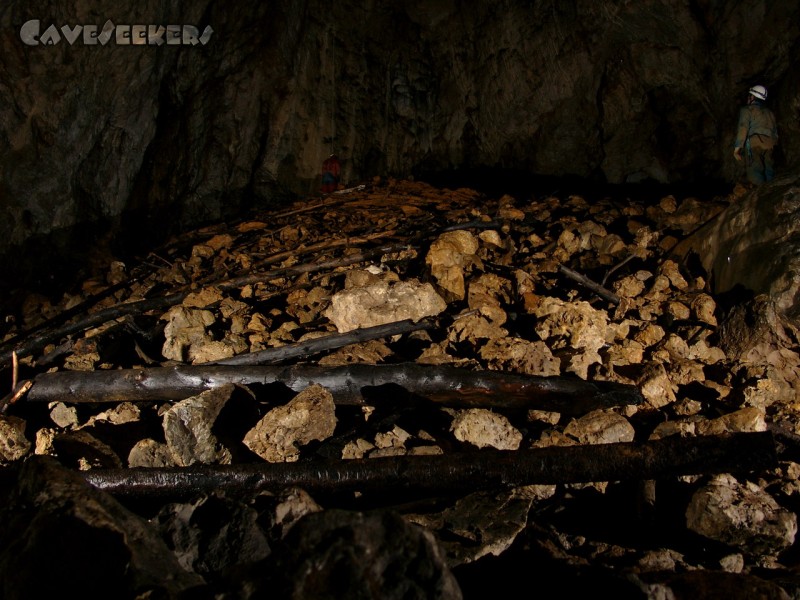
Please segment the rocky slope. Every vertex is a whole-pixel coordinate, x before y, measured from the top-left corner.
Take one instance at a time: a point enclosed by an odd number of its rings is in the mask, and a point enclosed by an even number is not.
[[[2,356],[16,347],[18,394],[1,420],[7,496],[1,516],[7,538],[0,558],[6,598],[54,587],[101,595],[111,586],[138,594],[157,591],[169,597],[257,597],[267,589],[281,596],[324,597],[334,589],[368,597],[503,597],[522,586],[574,595],[600,590],[631,598],[686,597],[794,597],[799,419],[796,402],[800,361],[793,323],[764,295],[731,308],[718,301],[702,263],[675,259],[674,249],[703,223],[735,211],[746,195],[702,200],[667,196],[640,203],[612,198],[485,196],[468,189],[439,189],[417,182],[388,180],[184,234],[135,264],[112,263],[55,303],[33,294],[18,314],[7,316]],[[509,403],[511,390],[446,394],[439,383],[453,367],[469,372],[599,387],[572,397],[526,395],[526,404]],[[585,472],[607,474],[598,480],[569,476],[577,453],[544,478],[514,463],[503,484],[488,474],[504,463],[583,449],[605,458]],[[104,567],[95,574],[74,551],[59,554],[50,580],[36,574],[48,541],[80,531],[81,547]],[[403,488],[390,487],[422,461],[432,469],[449,456],[456,460],[437,477],[443,481],[474,463],[485,467],[449,491],[430,480],[404,480]],[[422,386],[410,376],[387,385],[341,385],[331,373],[353,378],[409,364],[434,374]],[[278,359],[278,379],[223,381],[206,368],[247,370],[224,363],[256,356],[261,364]],[[313,351],[310,343],[407,319],[425,327]],[[658,460],[635,469],[614,453],[648,449]],[[242,467],[277,472],[294,486],[268,484]],[[164,372],[180,374],[178,388],[150,386]],[[181,474],[199,470],[211,479],[189,481],[189,498]],[[400,473],[382,481],[378,465],[400,465]],[[285,349],[300,350],[292,359],[273,357]],[[366,470],[347,480],[351,466]],[[370,476],[388,488],[370,487]],[[759,445],[768,438],[772,456]]]

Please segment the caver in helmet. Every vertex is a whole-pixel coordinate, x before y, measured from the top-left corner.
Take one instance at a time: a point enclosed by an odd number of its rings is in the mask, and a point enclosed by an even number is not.
[[[755,85],[749,89],[749,94],[758,99],[764,101],[767,99],[767,90],[764,86],[760,85]]]

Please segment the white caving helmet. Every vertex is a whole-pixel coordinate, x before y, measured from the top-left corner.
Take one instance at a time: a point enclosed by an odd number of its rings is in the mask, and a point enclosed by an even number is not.
[[[755,85],[749,89],[749,94],[760,100],[765,101],[767,98],[767,90],[764,86],[760,85]]]

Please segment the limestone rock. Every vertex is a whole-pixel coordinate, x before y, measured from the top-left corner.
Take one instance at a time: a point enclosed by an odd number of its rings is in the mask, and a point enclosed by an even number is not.
[[[232,457],[231,452],[219,442],[212,429],[219,413],[230,398],[234,388],[233,384],[227,384],[207,391],[176,403],[163,414],[163,428],[166,442],[173,460],[179,466],[189,466],[196,463],[211,464],[230,464]]]
[[[457,440],[467,442],[480,448],[491,447],[502,450],[514,450],[518,449],[522,440],[522,434],[510,424],[507,418],[488,409],[468,409],[457,413],[451,425],[451,430]]]
[[[479,242],[470,232],[463,230],[458,230],[444,233],[432,243],[425,260],[438,284],[443,291],[446,301],[463,300],[466,294],[465,271],[480,262],[476,254],[479,247]]]
[[[285,405],[271,410],[245,435],[244,444],[263,459],[270,462],[293,462],[300,459],[300,447],[316,440],[322,441],[332,435],[336,425],[335,406],[331,393],[320,385],[314,384],[302,391]]]
[[[505,337],[497,337],[489,340],[480,348],[479,352],[481,359],[486,360],[490,369],[505,370],[524,374],[540,376],[558,376],[560,372],[560,360],[554,356],[545,343],[540,341],[532,342],[521,338]]]
[[[635,434],[634,428],[626,418],[612,411],[606,410],[595,410],[579,418],[572,420],[564,429],[565,434],[574,438],[584,444],[601,444],[633,441]]]
[[[165,358],[180,361],[190,360],[193,348],[202,346],[213,341],[213,339],[206,329],[215,322],[215,317],[209,310],[190,309],[182,306],[175,306],[160,318],[167,321],[164,331],[165,341],[161,352]]]
[[[135,468],[139,467],[146,468],[169,467],[176,466],[173,456],[167,444],[148,438],[137,441],[130,451],[127,459],[127,463],[130,468]]]
[[[63,467],[50,457],[33,457],[21,468],[12,493],[3,498],[0,514],[0,571],[15,574],[4,579],[0,586],[0,595],[8,599],[63,597],[101,598],[110,596],[133,598],[143,594],[175,599],[204,584],[201,578],[184,570],[154,527],[143,518],[133,513],[109,495],[91,486],[76,472]],[[46,577],[41,570],[42,561],[50,561]],[[59,558],[53,561],[54,551]]]
[[[575,352],[565,370],[573,372],[584,379],[588,378],[588,366],[601,362],[598,350],[604,346],[609,336],[613,337],[613,331],[609,330],[607,312],[593,308],[588,302],[565,302],[556,298],[543,298],[533,311],[538,320],[535,326],[536,333],[547,343],[551,349],[568,348]]]
[[[331,299],[331,306],[322,313],[333,322],[339,332],[346,332],[354,329],[374,326],[407,319],[417,321],[423,318],[437,315],[446,309],[446,303],[436,292],[431,284],[411,280],[394,284],[381,280],[363,287],[355,287],[338,292]]]
[[[0,416],[0,463],[6,463],[18,460],[27,455],[31,448],[31,443],[25,436],[26,421],[17,417],[9,416]]]
[[[780,507],[772,497],[759,487],[749,482],[740,483],[732,475],[722,474],[714,478],[694,494],[686,511],[687,526],[696,533],[731,546],[750,556],[775,555],[793,544],[797,530],[797,518],[795,514]]]

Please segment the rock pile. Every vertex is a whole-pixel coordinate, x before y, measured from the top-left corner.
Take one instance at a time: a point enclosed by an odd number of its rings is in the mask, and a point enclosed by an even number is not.
[[[32,295],[16,314],[9,314],[1,356],[13,358],[14,388],[0,420],[0,455],[10,487],[2,527],[42,540],[58,532],[53,520],[68,487],[95,508],[67,517],[102,541],[127,527],[161,533],[158,550],[179,563],[170,582],[141,560],[135,576],[120,576],[115,584],[135,593],[215,593],[220,597],[254,597],[270,588],[292,597],[320,597],[334,589],[362,597],[475,597],[512,590],[537,570],[538,585],[575,593],[602,587],[626,597],[686,597],[685,589],[733,589],[731,597],[798,595],[793,573],[798,489],[800,417],[796,402],[800,361],[792,330],[775,316],[778,333],[749,335],[747,313],[770,299],[723,310],[699,264],[670,253],[679,241],[727,207],[730,199],[661,198],[648,203],[608,197],[487,198],[474,191],[439,189],[414,181],[378,181],[237,223],[207,227],[182,236],[136,265],[116,263],[58,302]],[[762,432],[770,429],[778,437],[779,460],[767,468],[613,480],[483,486],[477,480],[472,494],[335,494],[314,496],[297,487],[234,496],[221,486],[181,500],[169,497],[169,478],[150,488],[151,497],[124,500],[109,517],[110,496],[86,484],[75,472],[94,473],[292,463],[314,469],[317,460],[354,461],[460,454],[466,464],[487,452],[511,453],[599,444],[630,445],[654,440]],[[480,398],[453,403],[431,402],[404,383],[357,387],[346,402],[340,388],[324,381],[218,380],[218,373],[248,358],[259,364],[309,363],[348,378],[348,366],[416,364],[433,375],[445,368],[572,382],[592,382],[636,390],[641,402],[625,396],[583,412],[573,406],[505,405]],[[142,398],[153,372],[175,368],[182,386]],[[64,373],[88,389],[97,373],[105,383],[81,400],[81,385],[57,386]],[[0,569],[17,568],[19,552],[12,543],[0,556]],[[61,585],[80,587],[65,566]],[[22,597],[8,582],[4,597]],[[131,388],[111,388],[114,376]],[[120,554],[141,551],[122,543]],[[24,555],[41,562],[31,546]]]

